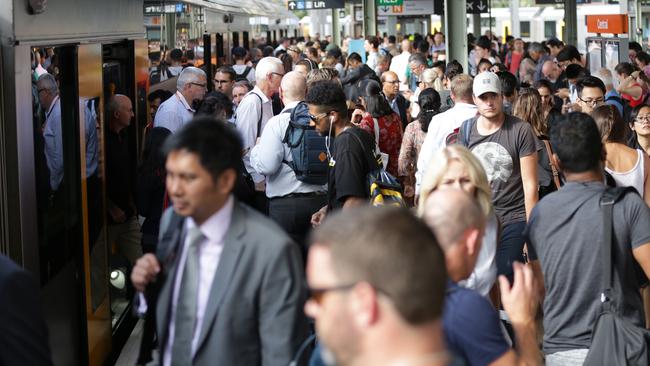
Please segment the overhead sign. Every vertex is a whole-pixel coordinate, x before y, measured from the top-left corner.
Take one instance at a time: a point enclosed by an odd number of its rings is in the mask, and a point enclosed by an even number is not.
[[[623,34],[628,33],[628,19],[627,14],[611,14],[607,15],[586,15],[587,25],[587,31],[591,33]]]
[[[377,12],[379,16],[386,16],[395,15],[399,16],[418,15],[429,15],[433,13],[433,1],[427,0],[403,0],[403,5],[387,6],[377,6]]]
[[[345,8],[345,0],[290,0],[287,5],[289,10],[303,10],[324,9]]]
[[[403,5],[404,0],[376,0],[377,4],[377,6],[399,6]]]
[[[466,5],[466,12],[469,14],[473,14],[488,13],[489,11],[489,7],[488,0],[467,0]]]

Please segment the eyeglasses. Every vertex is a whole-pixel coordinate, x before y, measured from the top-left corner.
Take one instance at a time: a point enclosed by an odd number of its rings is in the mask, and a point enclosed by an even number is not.
[[[310,120],[316,123],[322,118],[326,116],[329,112],[325,112],[318,115],[313,115],[309,114],[309,116]]]
[[[641,116],[637,116],[637,119],[636,117],[635,122],[640,124],[645,123],[646,123],[650,122],[650,115],[645,115]]]
[[[391,81],[388,80],[384,81],[385,83],[394,84],[399,84],[399,80],[397,80]]]
[[[579,98],[581,101],[587,104],[594,105],[596,105],[604,102],[604,98],[586,99]]]
[[[206,88],[207,84],[203,83],[199,83],[191,82],[190,84],[201,87],[202,88]]]
[[[47,90],[46,88],[40,88],[42,89],[37,89],[37,92],[40,93]]]
[[[282,77],[285,75],[283,73],[271,72],[269,73],[275,75]]]
[[[218,85],[223,84],[229,83],[232,81],[230,80],[221,80],[215,79],[213,80],[215,84],[220,84]]]
[[[319,305],[322,303],[323,298],[325,294],[329,292],[342,291],[347,291],[353,288],[357,284],[355,283],[351,284],[343,285],[329,287],[319,288],[309,288],[310,296],[310,300],[314,302]]]

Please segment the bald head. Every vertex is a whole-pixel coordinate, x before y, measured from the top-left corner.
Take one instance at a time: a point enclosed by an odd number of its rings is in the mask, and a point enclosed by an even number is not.
[[[545,61],[542,67],[542,73],[544,77],[545,78],[550,81],[555,82],[559,77],[561,73],[561,72],[559,68],[555,62],[551,60],[546,60],[548,61]]]
[[[485,225],[485,217],[476,201],[462,190],[449,188],[445,189],[436,189],[427,199],[425,203],[423,219],[433,230],[441,246],[445,252],[455,246],[461,238],[464,232],[469,229],[477,229],[482,230]]]
[[[411,52],[411,43],[409,39],[403,39],[401,43],[401,48],[402,52]]]
[[[133,111],[132,104],[130,100],[126,95],[117,94],[110,98],[106,106],[106,114],[108,117],[109,127],[115,131],[118,132],[129,125],[132,117],[134,116]]]
[[[305,97],[307,87],[305,77],[301,73],[294,71],[285,74],[282,79],[280,87],[280,90],[283,102],[285,105],[291,102],[303,101]]]

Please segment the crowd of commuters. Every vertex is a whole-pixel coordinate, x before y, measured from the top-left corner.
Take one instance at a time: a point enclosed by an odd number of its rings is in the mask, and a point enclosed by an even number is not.
[[[184,63],[182,51],[171,50],[167,64],[152,74],[159,82],[174,81],[174,93],[157,90],[149,96],[151,115],[139,177],[136,202],[119,202],[113,218],[125,226],[132,207],[146,218],[139,257],[130,275],[137,293],[136,307],[156,331],[143,339],[142,363],[149,361],[156,344],[161,365],[285,365],[289,364],[386,365],[581,365],[589,357],[594,325],[601,312],[602,279],[612,277],[614,290],[604,301],[615,301],[622,319],[640,328],[650,324],[647,286],[650,273],[650,58],[638,44],[630,43],[630,61],[591,75],[579,50],[556,39],[529,43],[510,37],[502,44],[490,32],[476,39],[470,34],[467,66],[446,58],[444,33],[423,36],[366,38],[364,56],[321,39],[282,39],[276,47],[233,48],[231,64],[218,67],[209,81],[204,70]],[[398,178],[406,207],[371,207],[369,178],[378,169]],[[614,202],[612,243],[604,243],[601,197],[615,187],[633,187]],[[108,104],[116,140],[131,116],[129,99],[118,95]],[[613,246],[613,274],[604,273],[601,248]],[[48,78],[41,76],[38,82],[48,89]],[[54,187],[59,182],[55,172],[49,180]]]

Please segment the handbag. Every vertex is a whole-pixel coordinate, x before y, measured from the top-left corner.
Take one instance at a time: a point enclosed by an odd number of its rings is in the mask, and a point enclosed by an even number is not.
[[[601,304],[601,311],[593,325],[591,345],[585,361],[584,365],[649,365],[650,359],[650,331],[632,323],[618,314],[617,304],[612,294],[615,285],[612,280],[612,248],[613,244],[612,235],[613,205],[627,192],[635,191],[630,187],[621,187],[617,188],[606,188],[601,197],[600,204],[603,210],[603,235],[601,259],[603,265],[602,290],[600,298]]]
[[[361,146],[366,156],[373,155],[369,160],[369,172],[367,175],[367,187],[369,191],[370,202],[372,206],[382,206],[386,205],[402,207],[407,207],[403,197],[403,189],[398,180],[385,170],[385,167],[381,164],[383,159],[376,153],[380,150],[376,146],[375,154],[369,154],[360,138],[355,133],[349,132],[355,138]]]
[[[389,159],[389,155],[386,153],[381,152],[379,146],[379,135],[380,129],[378,124],[378,120],[375,118],[373,118],[374,126],[373,131],[374,129],[375,141],[375,153],[376,155],[381,157],[381,162],[384,170],[385,169],[386,169]]]

